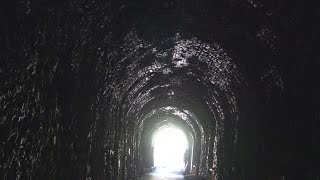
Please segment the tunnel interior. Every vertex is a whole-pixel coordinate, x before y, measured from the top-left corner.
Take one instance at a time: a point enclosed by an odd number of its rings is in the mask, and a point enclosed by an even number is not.
[[[162,161],[172,157],[159,158],[154,155],[158,146],[154,143],[161,132],[176,128],[176,137],[182,134],[186,145],[185,152],[179,151],[184,163],[188,162],[187,173],[193,172],[196,177],[213,180],[284,180],[319,179],[320,143],[320,114],[318,103],[320,99],[319,72],[320,65],[317,50],[320,29],[317,25],[320,15],[315,2],[251,0],[157,0],[153,1],[135,0],[107,0],[56,1],[46,0],[19,0],[2,4],[0,11],[0,179],[136,179],[142,176],[146,168],[163,165]],[[176,148],[168,148],[173,156]],[[183,167],[181,160],[176,166]],[[171,143],[172,138],[162,143]]]

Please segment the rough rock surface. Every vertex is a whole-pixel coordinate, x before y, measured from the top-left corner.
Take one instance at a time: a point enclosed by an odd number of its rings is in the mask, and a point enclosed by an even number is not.
[[[314,2],[251,0],[180,1],[96,0],[65,1],[37,0],[18,0],[0,5],[0,179],[136,179],[141,173],[145,159],[144,152],[147,144],[144,140],[167,119],[172,119],[193,136],[196,146],[195,158],[199,175],[205,178],[212,176],[219,180],[229,179],[244,180],[266,179],[270,177],[290,179],[319,179],[320,133],[319,129],[320,113],[318,108],[319,96],[319,57],[316,50],[319,38],[319,12]]]

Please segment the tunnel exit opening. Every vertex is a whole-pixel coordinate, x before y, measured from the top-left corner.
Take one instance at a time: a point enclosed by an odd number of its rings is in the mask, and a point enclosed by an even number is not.
[[[177,128],[173,127],[166,127],[160,129],[155,133],[152,141],[153,153],[154,167],[159,168],[164,168],[171,171],[184,171],[187,161],[189,143],[186,135],[183,131]]]

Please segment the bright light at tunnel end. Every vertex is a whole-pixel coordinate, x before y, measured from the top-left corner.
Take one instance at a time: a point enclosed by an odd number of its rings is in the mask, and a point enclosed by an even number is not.
[[[188,145],[187,137],[183,131],[177,128],[173,127],[165,127],[167,128],[162,128],[156,132],[156,133],[153,139],[154,155],[154,166],[157,168],[165,168],[171,171],[180,171],[184,169],[185,165],[185,155]]]

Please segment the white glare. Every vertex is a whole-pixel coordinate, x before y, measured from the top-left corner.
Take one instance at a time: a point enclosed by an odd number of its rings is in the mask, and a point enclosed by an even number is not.
[[[159,130],[160,131],[155,134],[154,140],[153,138],[154,150],[154,166],[156,167],[167,168],[171,170],[178,171],[183,169],[185,165],[184,160],[185,154],[187,147],[187,142],[186,135],[180,130],[176,128],[169,127]]]

